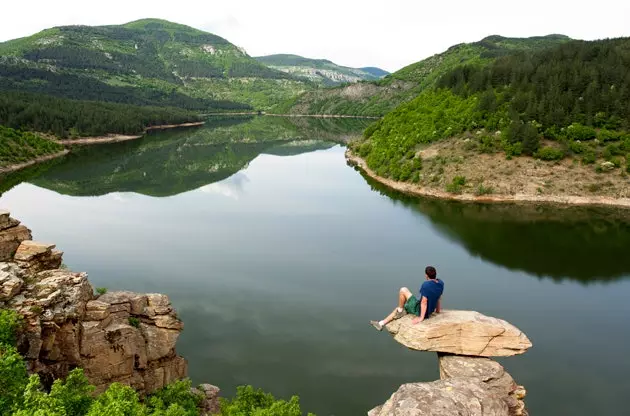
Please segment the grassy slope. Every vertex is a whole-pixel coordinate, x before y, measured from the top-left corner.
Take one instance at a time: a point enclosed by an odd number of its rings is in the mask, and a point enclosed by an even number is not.
[[[258,89],[271,91],[280,89],[284,91],[271,96],[271,100],[260,94],[254,94],[250,100],[246,94],[238,93],[235,97],[257,108],[266,108],[274,104],[273,99],[282,99],[307,89],[309,85],[286,74],[269,68],[250,57],[243,51],[223,38],[190,27],[156,19],[145,19],[118,26],[68,26],[49,29],[29,37],[0,43],[0,65],[16,65],[49,70],[53,67],[63,73],[91,77],[111,86],[139,88],[169,93],[174,92],[214,99],[216,92],[222,98],[232,101],[231,84],[233,80],[256,80]],[[200,81],[206,80],[212,88],[196,90]],[[34,80],[18,79],[20,83],[34,82]]]
[[[12,129],[0,126],[0,168],[10,165],[23,163],[38,157],[56,153],[62,151],[64,147],[32,133],[22,132]]]
[[[371,80],[377,80],[388,74],[388,73],[378,68],[368,68],[368,71],[358,68],[352,68],[338,65],[328,60],[307,58],[296,55],[284,54],[271,55],[258,57],[254,58],[267,66],[298,76],[303,76],[314,82],[327,86],[338,85],[345,82],[353,82]]]
[[[461,64],[485,65],[498,57],[514,51],[523,50],[536,50],[569,41],[567,37],[560,35],[550,35],[542,37],[522,38],[506,38],[498,36],[491,36],[475,43],[455,45],[444,52],[408,66],[378,81],[307,92],[290,102],[279,105],[274,111],[281,112],[316,114],[338,114],[372,116],[382,116],[395,108],[402,103],[411,100],[424,90],[434,85],[439,78],[450,70]]]

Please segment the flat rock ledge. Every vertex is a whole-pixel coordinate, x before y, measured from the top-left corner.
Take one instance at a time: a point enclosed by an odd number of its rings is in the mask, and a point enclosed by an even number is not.
[[[385,327],[393,336],[396,341],[413,350],[438,352],[470,356],[492,357],[517,355],[526,352],[532,345],[527,336],[520,330],[513,325],[501,319],[486,316],[476,311],[445,310],[438,314],[435,314],[429,319],[417,324],[412,324],[413,316],[407,315],[400,319],[393,321]]]
[[[142,394],[152,392],[187,375],[187,361],[176,353],[175,346],[183,326],[172,307],[168,297],[161,294],[141,294],[129,292],[110,292],[100,296],[95,295],[86,273],[78,273],[62,268],[62,252],[56,250],[54,245],[31,241],[31,232],[5,211],[0,211],[0,308],[14,309],[24,317],[25,328],[18,341],[18,349],[26,360],[29,372],[39,374],[45,385],[50,385],[54,379],[65,377],[73,368],[81,367],[98,392],[103,392],[113,381],[129,385]],[[206,400],[204,406],[213,411],[216,407],[218,388],[205,384],[201,389]]]

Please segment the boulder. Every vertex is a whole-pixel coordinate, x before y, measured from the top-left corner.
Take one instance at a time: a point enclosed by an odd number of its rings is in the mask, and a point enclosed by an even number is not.
[[[488,357],[497,356],[511,356],[524,353],[533,345],[523,332],[506,321],[493,317],[489,317],[475,311],[445,310],[438,314],[435,314],[429,319],[417,324],[412,324],[413,316],[407,315],[388,324],[386,328],[394,337],[396,341],[411,349],[423,351],[431,351],[463,355]]]
[[[202,398],[199,408],[201,412],[201,416],[207,416],[216,415],[220,413],[220,402],[219,398],[220,392],[220,388],[210,384],[202,384],[197,387],[192,389],[193,393],[200,395]]]
[[[35,273],[44,270],[51,270],[61,268],[63,252],[55,250],[54,251],[55,245],[27,240],[22,242],[17,249],[14,255],[14,261],[21,267],[31,273]]]
[[[509,416],[509,407],[501,397],[496,397],[493,393],[481,379],[472,377],[466,378],[461,377],[424,383],[412,383],[404,384],[381,406],[375,408],[368,412],[368,416],[451,416],[455,415],[464,416]]]
[[[440,354],[439,358],[440,378],[443,380],[457,378],[478,378],[483,382],[494,396],[501,398],[508,405],[509,415],[514,416],[522,416],[527,414],[523,400],[526,395],[526,390],[521,386],[517,385],[509,373],[504,369],[502,365],[492,359],[481,357],[474,357]]]
[[[31,232],[28,228],[16,221],[10,218],[4,221],[4,226],[0,228],[0,262],[8,261],[12,260],[13,256],[20,245],[23,241],[32,239]]]

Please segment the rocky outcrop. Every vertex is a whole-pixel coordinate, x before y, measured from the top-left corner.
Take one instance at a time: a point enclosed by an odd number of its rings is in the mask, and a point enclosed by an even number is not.
[[[509,410],[505,401],[493,395],[481,379],[473,378],[455,378],[425,383],[410,383],[402,385],[390,398],[386,403],[368,412],[368,416],[451,416],[455,415],[466,416],[509,416]]]
[[[24,226],[19,224],[20,222],[10,217],[10,213],[6,211],[0,210],[0,261],[6,261],[12,259],[17,249],[20,245],[22,241],[29,240],[32,238],[30,230]]]
[[[14,309],[25,317],[25,329],[19,338],[18,348],[25,358],[30,371],[39,374],[46,385],[56,378],[65,377],[72,368],[81,367],[100,393],[114,382],[128,384],[141,393],[149,393],[187,375],[186,360],[176,354],[175,345],[183,326],[174,311],[167,296],[159,294],[140,294],[129,292],[112,292],[96,297],[86,274],[60,269],[63,254],[52,245],[29,241],[30,231],[4,213],[0,213],[0,242],[0,249],[4,256],[0,268],[0,307]]]
[[[508,415],[515,416],[526,415],[525,406],[523,399],[526,395],[526,391],[524,387],[517,384],[509,373],[504,369],[502,365],[492,359],[481,357],[473,357],[454,355],[449,355],[439,354],[440,379],[445,380],[463,378],[473,378],[482,381],[487,389],[489,394],[493,397],[499,398],[506,403],[508,410]]]
[[[397,320],[392,321],[386,328],[394,337],[396,341],[411,349],[425,351],[431,351],[464,355],[489,357],[498,356],[510,356],[526,352],[532,345],[526,335],[516,327],[501,319],[486,316],[478,312],[472,311],[446,310],[420,323],[414,325],[412,321],[413,317],[409,315]]]
[[[523,400],[526,392],[499,363],[485,357],[494,356],[509,356],[523,353],[533,345],[524,333],[506,321],[484,315],[474,311],[462,311],[450,310],[432,315],[430,319],[414,325],[412,316],[407,315],[388,324],[386,329],[393,335],[395,340],[411,349],[438,352],[441,381],[403,384],[386,403],[371,410],[367,416],[445,416],[449,415],[474,416],[524,416],[528,414]]]

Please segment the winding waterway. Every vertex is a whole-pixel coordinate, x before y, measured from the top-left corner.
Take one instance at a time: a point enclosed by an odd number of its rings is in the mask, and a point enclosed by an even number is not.
[[[156,133],[138,141],[86,148],[62,161],[19,177],[4,178],[4,189],[17,184],[0,196],[0,204],[33,229],[35,239],[54,242],[65,252],[64,261],[71,269],[88,271],[94,286],[169,294],[186,326],[177,348],[188,360],[192,381],[216,383],[228,397],[239,384],[253,384],[283,398],[298,393],[304,409],[321,415],[360,415],[384,401],[404,382],[439,379],[436,354],[409,351],[367,324],[391,310],[399,286],[419,287],[425,265],[433,264],[446,283],[445,308],[472,309],[510,321],[528,334],[535,346],[527,354],[501,360],[519,384],[528,388],[527,405],[533,415],[616,415],[627,411],[626,395],[630,390],[630,363],[627,353],[630,342],[630,211],[609,209],[467,204],[405,197],[385,190],[345,164],[343,147],[330,142],[361,130],[361,126],[338,122],[299,121],[299,125],[259,117],[246,120],[217,122],[200,129]]]

